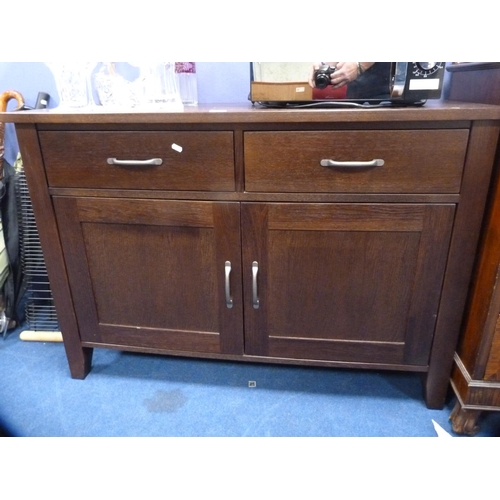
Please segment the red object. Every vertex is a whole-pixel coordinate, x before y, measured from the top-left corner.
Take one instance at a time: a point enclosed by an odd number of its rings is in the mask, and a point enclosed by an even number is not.
[[[339,88],[335,89],[330,85],[323,89],[313,88],[313,100],[338,99],[346,99],[347,86],[343,86]]]

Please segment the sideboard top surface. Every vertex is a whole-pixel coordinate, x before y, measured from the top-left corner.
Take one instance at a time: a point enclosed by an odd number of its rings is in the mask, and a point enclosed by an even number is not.
[[[169,112],[160,110],[156,111],[127,110],[122,112],[99,107],[94,110],[65,110],[57,108],[44,110],[14,111],[0,113],[0,122],[46,124],[96,124],[117,123],[126,124],[155,123],[159,124],[220,123],[305,123],[346,122],[414,121],[500,120],[500,106],[448,101],[429,101],[424,106],[412,107],[352,108],[265,108],[248,103],[236,104],[208,104],[191,107],[185,107],[184,111]]]

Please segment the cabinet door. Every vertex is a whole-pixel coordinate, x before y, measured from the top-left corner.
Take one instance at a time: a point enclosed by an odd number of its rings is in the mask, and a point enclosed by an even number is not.
[[[250,203],[242,205],[243,271],[245,306],[245,354],[274,357],[349,362],[423,366],[427,364],[438,309],[455,205],[395,204],[327,204]]]
[[[72,294],[82,341],[148,350],[239,354],[243,352],[241,269],[240,212],[239,203],[223,203],[157,200],[53,197]]]

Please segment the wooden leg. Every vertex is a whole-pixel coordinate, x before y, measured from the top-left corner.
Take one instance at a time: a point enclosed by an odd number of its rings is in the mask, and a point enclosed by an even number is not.
[[[441,377],[440,379],[428,373],[424,377],[423,383],[424,387],[424,396],[427,408],[432,409],[443,409],[450,391],[449,382],[449,377]]]
[[[450,419],[452,422],[452,428],[455,433],[473,436],[477,434],[479,430],[479,426],[477,425],[477,421],[482,412],[479,410],[469,410],[463,409],[459,401],[456,404],[450,415]]]
[[[71,350],[66,350],[70,371],[72,378],[77,379],[83,379],[87,376],[91,369],[93,350],[92,348],[78,348],[72,347]]]

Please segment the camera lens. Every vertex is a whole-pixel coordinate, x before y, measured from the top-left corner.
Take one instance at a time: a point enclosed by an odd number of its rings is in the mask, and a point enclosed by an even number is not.
[[[323,89],[327,87],[330,83],[330,79],[328,75],[322,74],[318,74],[315,80],[315,84],[318,89]]]

